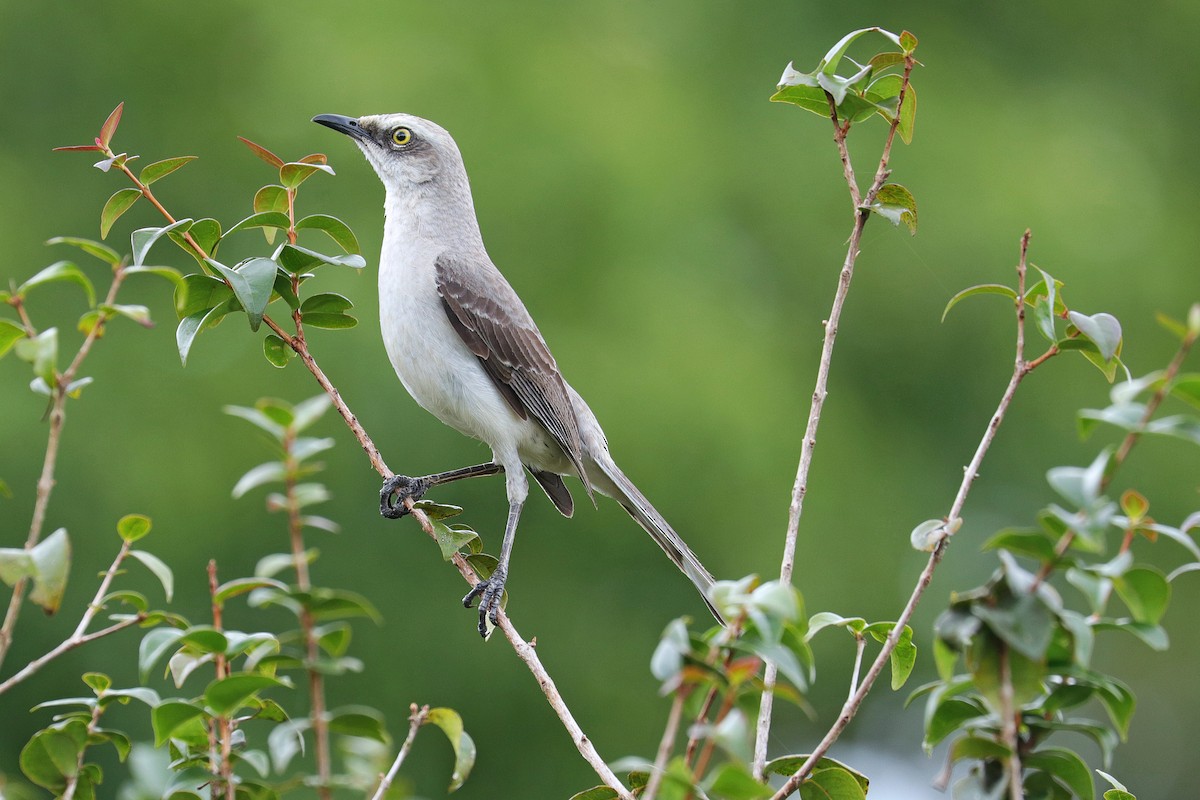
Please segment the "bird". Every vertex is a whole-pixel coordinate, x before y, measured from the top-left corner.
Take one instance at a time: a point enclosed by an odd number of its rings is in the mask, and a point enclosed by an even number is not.
[[[616,500],[693,583],[715,619],[725,622],[708,594],[715,580],[696,555],[613,460],[602,428],[584,399],[567,383],[528,309],[488,255],[479,228],[467,172],[456,140],[440,125],[418,116],[403,113],[356,117],[322,113],[311,120],[351,137],[385,186],[385,222],[379,268],[380,323],[387,355],[400,381],[415,401],[445,424],[490,446],[492,462],[416,478],[397,474],[385,481],[379,497],[382,515],[395,519],[407,513],[406,499],[418,500],[433,486],[468,478],[504,473],[509,510],[498,562],[492,574],[476,583],[462,602],[469,609],[478,598],[478,632],[488,637],[487,621],[496,627],[518,523],[530,490],[526,470],[564,517],[572,517],[575,504],[562,476],[577,477],[594,505],[596,492]]]

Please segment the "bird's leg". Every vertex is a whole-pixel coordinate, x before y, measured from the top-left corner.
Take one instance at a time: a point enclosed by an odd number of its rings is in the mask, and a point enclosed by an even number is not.
[[[487,637],[487,627],[484,621],[490,621],[493,626],[499,625],[498,616],[507,576],[508,566],[518,521],[523,507],[523,501],[510,502],[510,508],[500,555],[497,567],[488,578],[476,584],[463,599],[464,606],[470,608],[476,598],[479,598],[479,618],[478,629],[482,637]]]
[[[385,480],[380,493],[380,514],[386,518],[397,519],[409,513],[404,503],[405,498],[411,498],[414,502],[420,499],[426,491],[434,486],[459,480],[496,474],[503,471],[503,467],[498,463],[490,462],[417,478],[401,475],[395,475]]]

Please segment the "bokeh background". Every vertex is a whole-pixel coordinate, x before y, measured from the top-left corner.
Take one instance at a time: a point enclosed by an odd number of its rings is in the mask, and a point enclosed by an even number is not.
[[[1064,281],[1073,308],[1114,313],[1125,325],[1127,364],[1139,374],[1166,364],[1173,342],[1153,321],[1159,311],[1181,316],[1199,294],[1195,205],[1200,5],[1114,3],[512,3],[25,3],[3,0],[0,20],[0,280],[20,279],[68,253],[41,244],[54,235],[98,236],[98,209],[120,181],[50,147],[87,142],[119,100],[127,104],[116,144],[144,161],[189,153],[201,159],[155,187],[176,215],[239,220],[271,172],[234,138],[241,133],[289,157],[328,152],[338,177],[316,176],[304,187],[301,211],[334,213],[356,229],[369,262],[362,274],[326,269],[318,286],[351,296],[362,324],[347,333],[313,332],[312,349],[395,469],[417,474],[485,460],[486,452],[419,410],[394,379],[378,335],[374,270],[382,231],[382,188],[349,141],[308,122],[313,114],[413,111],[451,129],[466,156],[488,250],[532,310],[565,372],[604,422],[616,457],[719,577],[775,573],[821,336],[849,228],[849,208],[828,123],[766,99],[789,59],[808,70],[842,33],[873,23],[920,37],[916,142],[896,149],[893,175],[919,199],[919,236],[872,220],[841,331],[802,530],[796,579],[810,610],[894,619],[925,558],[907,545],[913,524],[944,513],[1011,368],[1011,322],[1004,302],[976,299],[939,323],[946,298],[968,284],[1011,281],[1021,232],[1033,228],[1033,261]],[[249,427],[220,409],[271,395],[300,401],[317,388],[298,364],[278,372],[263,361],[258,339],[233,321],[201,336],[185,370],[175,356],[173,312],[163,283],[131,281],[126,301],[148,303],[160,325],[149,332],[118,321],[86,364],[96,381],[70,408],[48,529],[69,528],[76,561],[64,612],[53,620],[27,608],[6,673],[64,638],[117,546],[113,523],[129,511],[151,515],[156,530],[144,544],[175,567],[178,612],[205,617],[204,563],[215,557],[225,578],[248,574],[262,555],[287,549],[281,521],[264,512],[262,494],[231,501],[233,481],[268,453]],[[332,705],[363,702],[381,707],[400,738],[410,701],[457,707],[479,746],[478,766],[459,797],[563,798],[596,782],[504,641],[480,642],[458,578],[412,521],[389,523],[376,515],[377,477],[333,414],[316,431],[338,439],[325,474],[342,534],[315,536],[317,582],[361,590],[383,611],[383,625],[358,624],[352,649],[366,671],[329,683]],[[612,502],[563,520],[538,496],[525,512],[511,576],[511,612],[605,758],[653,753],[667,709],[648,670],[649,655],[669,618],[705,613],[686,582]],[[1000,526],[1026,524],[1049,499],[1046,468],[1088,462],[1103,439],[1079,442],[1073,412],[1106,403],[1107,384],[1084,360],[1061,358],[1024,385],[965,511],[966,521],[914,622],[921,647],[950,592],[977,585],[994,566],[978,545]],[[1097,665],[1125,677],[1140,698],[1130,742],[1118,750],[1114,770],[1142,799],[1191,796],[1200,702],[1197,580],[1176,582],[1166,655],[1110,635],[1100,643]],[[920,715],[881,685],[834,752],[873,776],[872,797],[924,797],[941,761],[920,753]],[[0,502],[0,546],[23,542],[46,430],[24,363],[0,361],[0,474],[16,495]],[[36,700],[78,693],[80,672],[101,668],[126,685],[136,681],[133,633],[73,652],[0,702],[0,773],[15,774],[18,749],[49,714],[27,712]],[[1120,477],[1151,496],[1154,517],[1176,523],[1197,506],[1195,447],[1148,440]],[[778,715],[771,752],[804,752],[821,736],[844,696],[851,641],[832,632],[817,639],[816,723],[785,706]],[[491,479],[442,490],[434,498],[467,506],[466,520],[497,545],[505,510],[502,483]],[[438,734],[423,735],[403,772],[418,795],[443,797],[452,757]],[[69,287],[35,299],[34,318],[69,330],[82,301]],[[871,123],[851,137],[861,175],[869,172],[884,126]],[[143,203],[118,223],[109,242],[126,248],[130,229],[161,222]],[[1142,545],[1141,558],[1171,567],[1181,551]],[[122,582],[157,592],[136,565]],[[280,621],[235,610],[243,628]],[[186,267],[184,254],[163,247],[156,257]],[[103,791],[115,794],[120,771],[113,764]],[[911,687],[933,675],[923,657]]]

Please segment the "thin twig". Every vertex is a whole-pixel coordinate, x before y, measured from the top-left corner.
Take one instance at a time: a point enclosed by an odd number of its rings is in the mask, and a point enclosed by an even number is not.
[[[780,572],[781,582],[790,584],[794,568],[799,528],[823,405],[827,395],[828,380],[841,313],[847,298],[864,228],[871,215],[870,207],[889,174],[888,166],[892,147],[909,81],[915,62],[911,56],[906,56],[896,115],[892,120],[873,181],[865,196],[860,195],[846,142],[850,124],[840,125],[833,99],[829,97],[834,135],[844,170],[844,175],[855,211],[854,222],[832,307],[824,326],[824,339],[796,476],[793,487]],[[752,769],[755,777],[762,781],[766,760],[777,670],[769,663],[764,672],[764,686],[757,723]]]
[[[1002,715],[1001,732],[1002,742],[1011,750],[1007,760],[1007,767],[1009,774],[1009,800],[1021,800],[1024,796],[1015,707],[1010,655],[1007,643],[1001,641],[999,654],[1001,678],[999,690],[1000,711]]]
[[[77,757],[75,770],[69,777],[59,800],[73,800],[78,786],[79,778],[83,771],[86,748],[81,748]],[[86,730],[87,737],[90,738],[98,728],[99,720],[104,711],[105,707],[97,702],[92,711]]]
[[[970,463],[964,471],[964,476],[946,518],[948,524],[943,537],[933,549],[902,612],[853,696],[847,701],[833,725],[803,765],[771,799],[782,800],[795,791],[845,729],[882,672],[924,593],[932,580],[933,574],[944,555],[957,524],[971,487],[977,477],[982,462],[992,443],[1022,380],[1030,374],[1029,363],[1024,359],[1025,281],[1030,233],[1027,229],[1021,240],[1018,270],[1018,292],[1015,300],[1016,318],[1016,352],[1012,375],[999,403],[988,424]]]
[[[25,545],[25,550],[31,550],[40,540],[50,497],[55,484],[55,472],[62,431],[65,421],[65,406],[68,398],[67,387],[73,382],[80,367],[95,342],[103,333],[105,319],[103,314],[85,337],[68,368],[56,377],[53,388],[46,449],[41,473],[37,484],[35,504]],[[14,584],[8,608],[3,622],[0,626],[0,665],[2,665],[12,643],[15,626],[21,610],[28,581],[24,577]],[[104,301],[104,305],[113,305],[125,275],[123,267],[119,265],[114,270],[113,278]],[[32,327],[25,316],[27,329]]]
[[[227,800],[235,800],[236,788],[233,778],[232,748],[233,724],[229,716],[221,714],[215,718],[214,723],[216,730],[216,743],[219,748],[219,763],[213,766],[213,771],[219,778],[219,788],[223,788]],[[217,565],[215,559],[208,562],[208,574],[214,630],[223,631],[222,607],[217,598],[219,585],[217,575]],[[216,679],[221,680],[229,676],[229,664],[225,654],[217,652],[214,659]]]
[[[397,755],[388,772],[380,778],[380,782],[371,800],[382,800],[395,779],[412,746],[419,729],[424,723],[429,711],[429,705],[422,706],[419,710],[414,703],[410,708],[410,726],[409,731]]]
[[[11,688],[29,678],[47,664],[67,652],[81,646],[143,622],[146,618],[145,614],[139,613],[92,633],[77,638],[72,637],[65,640],[42,656],[30,662],[19,671],[0,684],[0,694],[4,694]]]
[[[865,649],[866,642],[865,637],[861,634],[856,633],[856,650],[855,659],[852,671],[850,687],[848,700],[853,697],[858,687],[858,683],[861,670],[862,660]]]
[[[305,606],[300,612],[300,622],[305,645],[310,701],[310,719],[314,736],[314,754],[317,770],[317,795],[324,800],[332,798],[331,782],[332,768],[323,674],[318,670],[319,646],[314,630],[315,622],[311,610]],[[296,495],[297,475],[300,466],[294,455],[295,431],[289,427],[286,431],[283,444],[285,453],[285,486],[288,529],[297,584],[301,591],[308,592],[311,588],[303,531],[301,509]]]
[[[663,734],[656,755],[655,761],[642,796],[642,800],[654,800],[666,769],[666,765],[674,746],[682,716],[682,711],[688,693],[687,687],[681,686],[676,689]]]

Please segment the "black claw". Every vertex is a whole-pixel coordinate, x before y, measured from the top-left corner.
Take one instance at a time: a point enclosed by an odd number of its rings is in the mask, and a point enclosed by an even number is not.
[[[380,512],[383,517],[390,519],[398,519],[409,513],[403,500],[410,497],[414,502],[420,499],[430,486],[425,478],[413,478],[402,475],[394,475],[385,481],[380,493]]]
[[[479,617],[478,630],[481,636],[487,638],[487,621],[494,626],[499,626],[499,615],[506,579],[505,573],[497,572],[487,579],[476,584],[463,599],[463,605],[470,609],[475,599],[479,598]]]

